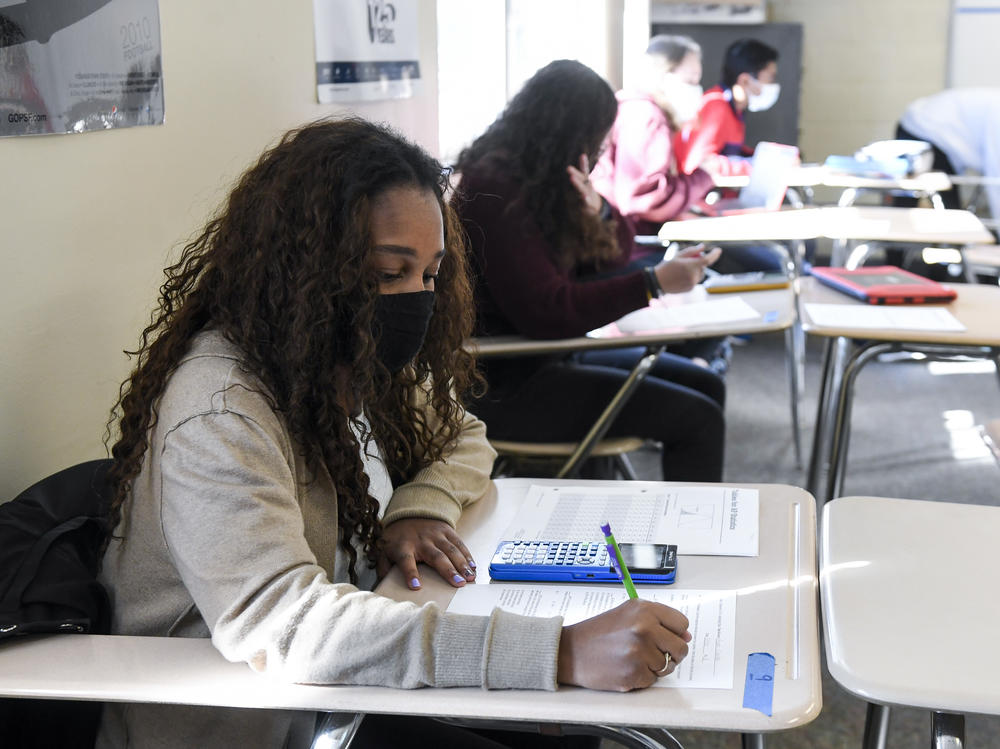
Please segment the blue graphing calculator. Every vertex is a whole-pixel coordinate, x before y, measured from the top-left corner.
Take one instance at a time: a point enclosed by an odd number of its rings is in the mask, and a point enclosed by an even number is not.
[[[537,541],[504,541],[499,544],[489,566],[490,577],[495,580],[562,582],[619,582],[620,578],[611,564],[606,544],[601,542]],[[675,582],[678,549],[675,545],[619,543],[619,547],[633,582],[667,584]]]

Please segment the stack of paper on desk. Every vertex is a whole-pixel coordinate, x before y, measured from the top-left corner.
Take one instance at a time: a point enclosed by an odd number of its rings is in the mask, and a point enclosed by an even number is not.
[[[675,487],[651,484],[647,488],[567,487],[532,486],[516,519],[507,529],[502,540],[532,540],[603,541],[599,526],[609,522],[618,542],[676,544],[680,555],[719,555],[758,556],[759,500],[757,490],[721,486]]]
[[[804,307],[810,319],[815,325],[838,329],[885,330],[908,330],[934,332],[961,332],[967,329],[947,308],[936,306],[882,306],[851,304],[806,303]]]
[[[760,313],[738,295],[723,299],[668,305],[654,302],[647,307],[628,314],[616,322],[590,333],[591,337],[612,337],[616,335],[627,334],[645,333],[700,326],[723,325],[729,323],[760,318]]]

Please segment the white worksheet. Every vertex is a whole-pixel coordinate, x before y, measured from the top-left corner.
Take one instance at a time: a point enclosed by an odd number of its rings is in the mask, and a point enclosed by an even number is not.
[[[811,320],[815,325],[835,328],[843,328],[959,332],[966,330],[965,326],[954,317],[948,309],[940,306],[913,306],[806,303],[805,308]]]
[[[666,604],[687,615],[692,636],[688,655],[671,674],[658,679],[653,686],[670,687],[733,689],[737,594],[735,590],[694,590],[666,589],[660,586],[637,586],[640,598]],[[563,584],[495,583],[468,585],[457,590],[447,610],[452,613],[486,616],[496,607],[521,615],[542,617],[563,616],[565,626],[581,621],[613,608],[627,600],[627,595],[622,585]]]
[[[692,327],[702,325],[718,325],[727,323],[760,318],[761,314],[739,296],[730,296],[724,299],[711,300],[680,304],[673,306],[655,303],[627,315],[617,321],[617,328],[624,333],[638,333],[682,327]]]
[[[714,555],[757,556],[759,535],[759,499],[757,490],[736,487],[700,486],[629,488],[557,486],[551,488],[532,484],[521,509],[500,540],[604,541],[600,526],[609,523],[617,542],[676,544],[679,555]]]

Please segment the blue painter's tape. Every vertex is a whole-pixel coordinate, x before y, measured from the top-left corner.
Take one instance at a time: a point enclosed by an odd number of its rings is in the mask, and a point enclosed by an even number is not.
[[[775,663],[775,659],[770,653],[749,653],[747,664],[746,677],[743,702],[743,707],[757,710],[770,717],[772,713],[772,707]]]

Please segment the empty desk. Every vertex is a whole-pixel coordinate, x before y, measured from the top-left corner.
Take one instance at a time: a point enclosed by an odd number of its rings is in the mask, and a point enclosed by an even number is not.
[[[864,748],[885,747],[890,705],[924,708],[934,711],[935,747],[959,747],[964,743],[964,713],[1000,714],[1000,649],[996,645],[1000,598],[996,593],[995,571],[1000,563],[1000,508],[942,502],[846,496],[823,506],[820,548],[821,596],[828,670],[836,681],[848,691],[869,702]]]
[[[967,356],[995,361],[1000,353],[1000,328],[997,324],[997,315],[1000,308],[1000,287],[961,283],[954,287],[958,292],[958,298],[948,305],[915,305],[921,309],[944,306],[965,329],[960,331],[854,327],[847,323],[816,322],[809,313],[809,305],[814,303],[858,306],[863,309],[883,310],[887,307],[872,307],[823,285],[811,277],[801,280],[800,298],[803,326],[807,334],[827,338],[808,481],[807,485],[821,503],[840,494],[846,466],[854,383],[863,367],[882,353],[898,351],[917,352],[933,357]],[[821,474],[828,467],[830,473],[825,487],[820,486]]]

